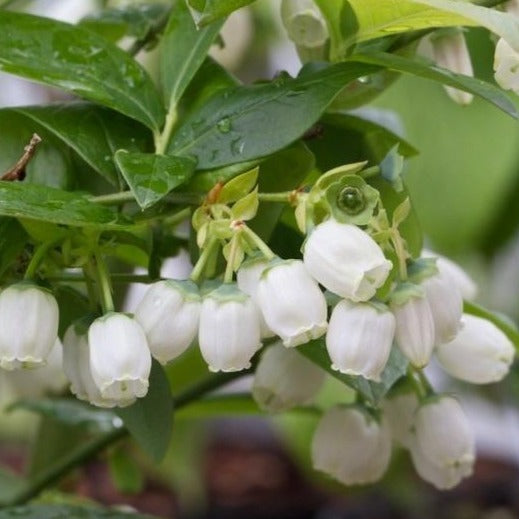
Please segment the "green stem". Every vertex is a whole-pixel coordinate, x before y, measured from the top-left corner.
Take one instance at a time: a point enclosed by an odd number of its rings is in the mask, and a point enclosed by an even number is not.
[[[26,270],[24,277],[25,280],[30,280],[34,279],[37,270],[41,262],[47,253],[50,249],[58,244],[62,240],[60,239],[44,243],[37,247]]]
[[[148,274],[141,274],[112,273],[110,276],[112,283],[137,283],[148,284],[156,280],[150,278]],[[53,276],[46,276],[45,279],[50,282],[63,282],[78,283],[89,282],[93,286],[93,280],[91,275],[87,272],[83,274],[64,274]]]
[[[294,191],[286,191],[288,192],[268,193],[258,193],[258,199],[262,202],[283,202],[287,203],[290,202],[294,194]]]
[[[98,287],[102,306],[104,314],[114,311],[114,305],[112,295],[112,289],[110,281],[110,275],[105,262],[101,254],[97,250],[95,254],[97,273]]]
[[[104,434],[79,447],[59,461],[34,477],[30,482],[10,499],[2,503],[0,508],[21,505],[40,494],[44,490],[57,483],[65,476],[73,470],[79,467],[113,444],[128,436],[128,430],[124,427]],[[237,379],[249,374],[250,370],[240,372],[215,374],[195,384],[173,398],[172,403],[174,409],[180,409],[203,396]]]
[[[89,266],[85,265],[83,268],[83,276],[79,276],[81,280],[85,282],[91,310],[95,311],[97,307],[97,301],[95,288],[93,279],[89,270]]]
[[[170,227],[175,227],[187,219],[191,216],[191,209],[192,208],[188,207],[178,212],[167,217],[162,220],[163,225]]]
[[[218,239],[212,238],[203,250],[197,262],[194,267],[190,277],[191,281],[198,282],[202,274],[208,261],[212,255],[216,246],[218,246]]]
[[[412,384],[414,388],[416,393],[420,399],[424,399],[434,394],[434,391],[431,385],[422,370],[414,367],[410,365],[408,368],[409,379]]]
[[[166,116],[165,123],[162,133],[155,138],[155,150],[157,154],[161,155],[165,153],[168,144],[170,139],[171,134],[176,123],[178,118],[177,110],[176,109],[176,105],[172,105]]]
[[[238,250],[239,238],[239,230],[231,238],[229,255],[224,276],[224,283],[232,283],[233,279],[234,268],[234,264],[236,259],[236,255]]]
[[[252,242],[260,251],[264,255],[267,260],[273,259],[276,255],[260,237],[248,226],[244,225],[242,230]]]

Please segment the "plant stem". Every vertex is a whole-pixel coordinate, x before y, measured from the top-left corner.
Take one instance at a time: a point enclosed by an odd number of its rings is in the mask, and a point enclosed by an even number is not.
[[[283,202],[288,203],[294,195],[294,191],[285,191],[287,192],[269,193],[258,193],[258,199],[263,202]]]
[[[40,494],[45,489],[57,483],[66,475],[86,462],[111,445],[128,436],[128,430],[123,427],[102,435],[79,447],[52,466],[37,475],[23,488],[10,499],[0,505],[0,508],[21,505]],[[172,399],[173,409],[180,409],[188,404],[236,379],[249,374],[250,370],[239,372],[215,374],[193,385]]]
[[[101,254],[96,251],[95,256],[97,270],[98,286],[102,306],[104,314],[114,311],[114,305],[112,295],[112,289],[110,281],[110,275],[105,262]]]
[[[268,260],[273,259],[276,255],[260,237],[248,226],[244,225],[242,230],[253,243],[260,251],[266,258]]]
[[[97,301],[95,288],[93,279],[89,270],[89,265],[85,265],[83,268],[83,276],[80,276],[81,280],[85,282],[87,288],[87,292],[89,300],[90,308],[93,312],[97,307]]]
[[[154,281],[146,274],[137,274],[113,273],[109,275],[112,283],[137,283],[148,284]],[[71,273],[69,274],[65,274],[54,276],[47,276],[44,278],[50,282],[62,282],[81,283],[90,281],[90,283],[93,287],[93,279],[88,273],[82,274],[75,274]]]
[[[172,131],[177,121],[178,116],[177,114],[176,105],[171,107],[166,116],[165,123],[162,133],[155,137],[155,150],[156,154],[162,155],[166,150],[166,148],[169,142]]]
[[[229,255],[224,276],[224,283],[231,283],[233,279],[234,265],[238,249],[239,239],[239,230],[231,238]]]
[[[61,237],[60,239],[44,243],[37,247],[26,270],[24,277],[25,280],[30,280],[34,278],[37,270],[41,262],[49,250],[54,246],[61,241]]]
[[[212,238],[203,250],[197,262],[194,267],[190,276],[190,279],[195,282],[198,282],[203,272],[205,267],[215,248],[218,244],[218,239]]]

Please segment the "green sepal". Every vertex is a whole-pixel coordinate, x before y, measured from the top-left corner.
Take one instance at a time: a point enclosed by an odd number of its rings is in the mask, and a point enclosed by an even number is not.
[[[425,290],[420,286],[416,284],[408,282],[403,282],[397,286],[390,296],[390,300],[392,304],[400,306],[406,304],[410,299],[417,298],[425,298]]]
[[[239,302],[243,303],[247,301],[250,296],[249,296],[239,289],[236,283],[232,282],[233,283],[222,283],[215,289],[203,296],[205,298],[215,299],[218,303]]]
[[[439,273],[437,265],[437,258],[418,258],[418,259],[409,261],[407,269],[409,280],[414,283],[419,284],[425,280]]]

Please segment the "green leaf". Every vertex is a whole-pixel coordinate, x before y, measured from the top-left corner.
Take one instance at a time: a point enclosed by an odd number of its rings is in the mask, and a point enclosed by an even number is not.
[[[12,267],[14,262],[22,251],[28,238],[26,233],[18,221],[10,218],[0,217],[0,278]]]
[[[115,155],[115,161],[141,208],[146,209],[157,202],[176,187],[188,181],[191,177],[195,169],[195,162],[189,158],[139,153],[130,153],[125,150],[118,150]]]
[[[141,122],[153,130],[158,130],[162,124],[164,115],[158,94],[151,79],[142,67],[126,53],[100,36],[87,30],[58,21],[16,12],[3,11],[0,20],[0,69],[10,73],[70,91],[84,98],[109,107]]]
[[[408,363],[397,347],[393,347],[386,366],[383,372],[379,383],[368,380],[361,376],[352,376],[343,374],[331,368],[331,361],[327,352],[325,343],[323,339],[318,339],[298,347],[296,350],[321,367],[334,377],[357,391],[365,398],[376,405],[399,379],[405,375]]]
[[[240,220],[247,221],[253,219],[256,215],[258,211],[259,207],[259,200],[257,187],[256,189],[243,198],[239,200],[233,205],[232,210],[232,215],[235,220]]]
[[[233,178],[226,183],[219,194],[218,201],[225,204],[237,201],[238,200],[249,193],[257,183],[258,179],[259,167],[255,167]]]
[[[229,164],[239,163],[271,154],[287,146],[296,140],[317,121],[327,107],[344,86],[354,79],[375,72],[378,68],[367,65],[342,63],[313,72],[309,72],[294,79],[279,78],[270,83],[236,88],[218,92],[198,111],[191,113],[173,136],[168,152],[174,155],[195,155],[199,169],[208,169]]]
[[[513,344],[517,351],[519,352],[519,331],[515,323],[506,316],[488,310],[472,302],[464,301],[464,312],[479,317],[486,319],[498,327],[509,339]]]
[[[160,3],[141,3],[134,5],[130,4],[119,7],[105,9],[97,13],[89,15],[80,21],[79,26],[83,27],[113,41],[117,41],[125,35],[133,37],[140,40],[147,36],[150,31],[159,24],[168,11],[168,6]]]
[[[114,430],[116,423],[120,420],[113,412],[93,407],[76,399],[66,398],[43,398],[36,400],[20,400],[9,406],[7,410],[10,412],[18,410],[23,410],[30,411],[49,418],[62,424],[69,426],[80,427],[91,433],[109,432]]]
[[[155,519],[150,516],[131,512],[122,512],[114,510],[90,507],[83,507],[66,505],[48,504],[34,504],[30,505],[20,506],[5,509],[0,511],[0,519],[11,519],[23,517],[25,519],[123,519]]]
[[[157,463],[163,459],[169,445],[173,427],[173,413],[171,393],[168,380],[164,371],[158,362],[154,360],[150,377],[150,385],[148,393],[144,398],[139,399],[129,407],[116,410],[118,414],[131,434],[143,450]]]
[[[455,0],[413,0],[413,3],[425,5],[438,9],[450,14],[463,17],[469,21],[469,23],[462,23],[458,25],[480,25],[495,33],[506,40],[515,50],[519,52],[519,19],[515,16],[494,9],[476,5],[470,2]]]
[[[210,48],[222,25],[223,21],[216,22],[201,29],[197,29],[185,1],[179,1],[174,4],[165,33],[161,41],[161,76],[165,100],[170,112],[174,111],[182,95],[204,61]]]
[[[23,107],[12,109],[40,125],[60,139],[71,148],[96,171],[113,185],[121,186],[120,179],[113,158],[116,151],[123,148],[129,151],[145,151],[151,147],[150,132],[138,123],[124,116],[110,110],[88,103],[68,103],[46,106]]]
[[[13,473],[6,468],[0,466],[0,507],[3,503],[7,502],[23,488],[25,482],[22,478]],[[1,518],[1,511],[0,516]]]
[[[340,128],[348,129],[359,133],[363,136],[368,146],[372,149],[374,154],[381,160],[388,152],[392,148],[397,145],[401,154],[406,157],[412,157],[419,153],[417,149],[401,136],[394,132],[390,127],[385,125],[381,117],[378,117],[379,113],[376,109],[370,109],[368,110],[360,110],[353,113],[330,113],[325,115],[322,120],[325,123]]]
[[[118,491],[125,494],[136,494],[142,491],[144,486],[144,477],[142,472],[139,467],[132,458],[130,453],[124,448],[116,448],[109,453],[108,459],[110,474]]]
[[[196,22],[199,26],[204,26],[218,19],[226,16],[238,9],[254,2],[256,0],[187,0],[192,9],[193,17]]]
[[[385,53],[375,53],[363,55],[357,54],[351,57],[353,61],[382,66],[400,72],[410,74],[442,83],[476,95],[495,105],[506,113],[517,119],[519,115],[515,106],[509,98],[502,90],[495,86],[479,79],[455,73],[437,66],[424,60],[414,60],[393,54]]]
[[[30,219],[59,224],[75,226],[110,228],[117,228],[124,224],[112,209],[89,201],[84,195],[43,186],[21,182],[14,182],[0,181],[0,215]]]
[[[351,46],[356,43],[409,31],[438,27],[468,25],[472,23],[462,16],[437,9],[420,6],[411,0],[316,0],[328,23],[331,40],[330,56],[332,61],[337,61],[345,58]]]

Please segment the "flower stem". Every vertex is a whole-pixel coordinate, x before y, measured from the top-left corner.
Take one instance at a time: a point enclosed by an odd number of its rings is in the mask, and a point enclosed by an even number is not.
[[[294,195],[294,191],[285,191],[287,192],[269,193],[258,193],[258,199],[263,202],[283,202],[287,203],[290,202]]]
[[[190,279],[195,282],[199,281],[207,263],[215,249],[218,244],[218,239],[212,238],[203,250],[197,262],[194,267],[190,276]]]
[[[148,274],[111,273],[110,276],[112,284],[117,283],[123,284],[128,283],[137,283],[148,284],[156,280],[150,278]],[[85,283],[89,281],[93,285],[94,280],[89,273],[84,271],[84,274],[77,274],[71,273],[52,276],[46,276],[45,279],[50,282]]]
[[[60,239],[44,243],[37,247],[26,270],[24,277],[25,280],[30,280],[34,278],[37,270],[41,262],[49,250],[60,242],[61,238]]]
[[[112,295],[112,289],[110,279],[110,275],[105,262],[101,254],[97,250],[94,255],[97,269],[97,277],[99,293],[101,301],[101,305],[105,314],[114,311],[114,305]]]
[[[236,255],[238,250],[239,238],[239,230],[231,238],[229,255],[224,276],[224,283],[231,283],[233,279],[234,268],[234,264],[236,259]]]
[[[267,260],[273,259],[276,255],[260,237],[248,226],[244,225],[242,230],[256,247],[257,247]]]

